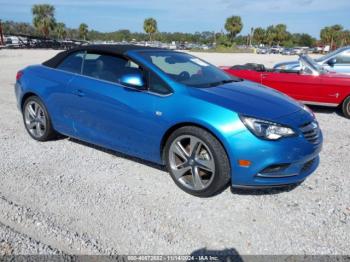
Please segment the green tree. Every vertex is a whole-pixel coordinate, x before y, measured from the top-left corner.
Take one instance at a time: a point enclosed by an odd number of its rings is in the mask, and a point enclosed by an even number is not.
[[[152,41],[152,38],[153,34],[157,32],[157,21],[154,19],[152,18],[148,18],[144,20],[144,23],[143,28],[145,32],[149,35],[149,40]]]
[[[287,33],[287,29],[286,25],[282,24],[278,24],[273,28],[275,36],[274,40],[276,41],[277,45],[280,45],[280,43],[287,40],[289,35],[288,31]]]
[[[332,31],[333,42],[331,46],[332,47],[334,42],[337,46],[340,45],[342,33],[343,31],[343,27],[341,25],[337,24],[331,27]]]
[[[10,21],[5,21],[2,23],[3,29],[3,33],[6,35],[16,34],[35,35],[35,29],[31,24],[27,23]]]
[[[297,44],[300,46],[305,46],[310,47],[315,46],[316,42],[316,38],[315,40],[313,37],[308,34],[303,33],[303,34],[300,35],[299,40]]]
[[[322,29],[321,28],[320,35],[321,41],[325,44],[329,44],[331,41],[331,29],[330,27],[326,27]]]
[[[226,19],[225,26],[225,30],[229,33],[231,42],[233,42],[234,37],[242,31],[243,25],[242,20],[240,16],[231,16]]]
[[[321,41],[325,44],[329,44],[331,49],[333,48],[335,42],[339,44],[339,42],[341,39],[343,27],[340,25],[337,24],[332,26],[323,28],[320,32]]]
[[[89,32],[88,29],[88,25],[84,23],[81,23],[79,27],[79,37],[84,40],[88,39],[87,38],[88,32]]]
[[[341,41],[341,46],[348,45],[350,44],[350,32],[349,30],[345,30],[341,32],[341,37],[340,35]]]
[[[55,29],[56,34],[59,39],[65,39],[67,35],[66,27],[64,23],[57,23]]]
[[[266,33],[266,32],[263,28],[259,27],[255,28],[255,29],[253,33],[253,38],[254,42],[260,45],[261,44],[265,43]]]
[[[265,38],[266,43],[271,47],[274,42],[276,38],[276,33],[275,29],[273,25],[272,25],[268,27],[267,26]]]
[[[54,14],[55,10],[54,6],[46,4],[37,4],[39,5],[34,5],[32,8],[33,19],[33,23],[38,32],[40,32],[43,36],[48,37],[50,33],[50,31],[54,29],[55,25],[55,21]]]

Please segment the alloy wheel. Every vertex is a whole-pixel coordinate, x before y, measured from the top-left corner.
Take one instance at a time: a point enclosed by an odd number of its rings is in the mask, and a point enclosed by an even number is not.
[[[192,135],[183,135],[176,138],[172,143],[169,150],[169,160],[172,173],[176,180],[189,189],[197,191],[205,189],[209,187],[215,175],[215,162],[211,151],[204,141]]]
[[[30,101],[30,102],[26,104],[25,110],[24,112],[25,120],[25,124],[29,132],[36,138],[40,138],[45,134],[46,130],[46,118],[45,113],[42,107],[38,103],[34,101]]]

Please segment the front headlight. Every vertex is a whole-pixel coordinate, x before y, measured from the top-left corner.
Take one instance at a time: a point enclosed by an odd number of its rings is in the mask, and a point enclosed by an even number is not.
[[[260,138],[270,140],[277,140],[283,137],[287,137],[295,135],[295,132],[290,128],[286,126],[280,125],[280,124],[264,120],[253,118],[252,117],[240,116],[240,117],[242,121],[249,130],[255,135]]]

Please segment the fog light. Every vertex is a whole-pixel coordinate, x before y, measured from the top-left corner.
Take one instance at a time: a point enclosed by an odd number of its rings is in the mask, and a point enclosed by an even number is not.
[[[260,172],[261,174],[268,173],[272,173],[281,172],[283,171],[291,165],[289,164],[279,164],[277,165],[272,165],[264,169]]]

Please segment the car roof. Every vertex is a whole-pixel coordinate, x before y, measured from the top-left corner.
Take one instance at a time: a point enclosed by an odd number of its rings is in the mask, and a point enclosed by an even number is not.
[[[75,52],[84,51],[91,52],[95,52],[108,54],[115,55],[124,55],[129,51],[169,51],[166,49],[152,47],[148,47],[128,44],[129,45],[104,44],[100,44],[98,45],[85,45],[81,46],[61,52],[52,58],[44,62],[43,65],[54,68],[58,66],[66,57]]]

